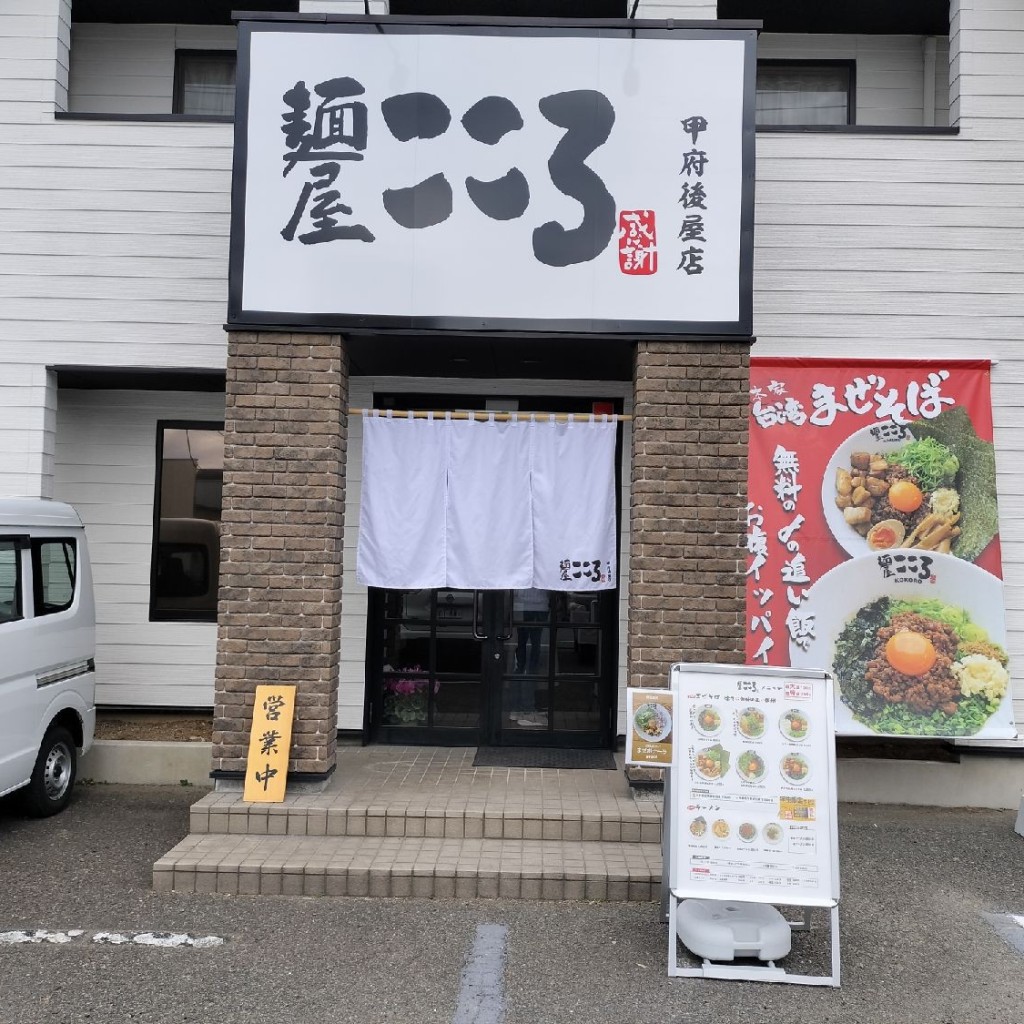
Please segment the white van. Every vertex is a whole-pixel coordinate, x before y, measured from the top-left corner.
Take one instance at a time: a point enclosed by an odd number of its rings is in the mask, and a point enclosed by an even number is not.
[[[95,626],[91,573],[83,524],[73,507],[58,501],[31,498],[1,498],[0,503],[0,796],[20,789],[23,804],[31,815],[46,816],[62,810],[69,801],[76,775],[78,755],[92,746],[95,724],[94,678]]]

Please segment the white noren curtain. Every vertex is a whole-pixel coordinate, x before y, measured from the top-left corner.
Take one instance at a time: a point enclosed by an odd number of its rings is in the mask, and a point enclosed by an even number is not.
[[[612,420],[555,423],[512,418],[508,421],[429,419],[364,414],[363,473],[356,577],[366,585],[400,589],[416,588],[592,590],[613,588],[617,582],[614,461],[616,426]]]

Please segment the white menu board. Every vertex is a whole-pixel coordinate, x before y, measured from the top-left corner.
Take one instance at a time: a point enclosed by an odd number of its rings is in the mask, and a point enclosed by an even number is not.
[[[833,688],[831,676],[822,672],[748,666],[676,664],[672,669],[672,688],[676,696],[676,732],[671,791],[671,889],[681,897],[816,906],[833,905],[839,897]]]

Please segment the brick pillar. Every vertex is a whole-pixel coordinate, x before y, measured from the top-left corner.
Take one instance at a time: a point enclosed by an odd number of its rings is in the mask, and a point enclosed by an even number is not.
[[[213,754],[214,777],[231,778],[244,771],[255,688],[262,683],[293,683],[298,685],[289,772],[298,781],[325,778],[335,767],[340,630],[348,375],[347,355],[342,338],[333,335],[229,332],[226,387],[225,454]]]
[[[749,344],[742,342],[651,342],[637,344],[634,373],[628,645],[629,686],[667,686],[670,665],[676,661],[743,663],[745,625],[744,594]]]

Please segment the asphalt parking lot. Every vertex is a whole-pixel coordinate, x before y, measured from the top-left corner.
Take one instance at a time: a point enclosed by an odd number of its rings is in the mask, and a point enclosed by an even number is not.
[[[842,805],[840,816],[842,987],[830,989],[666,977],[666,928],[655,905],[205,896],[152,892],[151,864],[187,833],[187,808],[202,793],[189,787],[81,786],[65,814],[39,822],[23,818],[9,800],[0,802],[0,1020],[4,1024],[90,1024],[114,1022],[241,1024],[266,1021],[533,1024],[555,1022],[832,1022],[839,1024],[1006,1024],[1024,1019],[1024,915],[1024,840],[1013,832],[1013,813]],[[822,963],[827,943],[819,930],[794,955]]]

